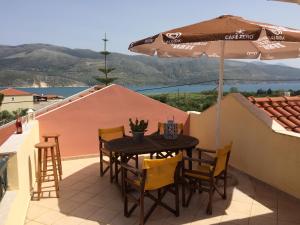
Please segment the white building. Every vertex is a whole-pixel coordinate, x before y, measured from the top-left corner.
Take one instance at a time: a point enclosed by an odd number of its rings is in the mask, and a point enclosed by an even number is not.
[[[2,104],[0,107],[0,111],[6,110],[11,112],[20,109],[24,109],[33,108],[33,94],[28,92],[23,91],[11,88],[7,88],[0,91],[0,93],[4,95],[3,102],[2,100]]]

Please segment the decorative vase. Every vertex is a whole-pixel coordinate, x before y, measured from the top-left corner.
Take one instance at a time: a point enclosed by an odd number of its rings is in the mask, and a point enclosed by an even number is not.
[[[164,124],[164,137],[165,139],[174,140],[178,138],[178,124],[174,123],[174,121],[172,120],[168,120],[167,123]]]
[[[132,132],[133,138],[136,142],[142,142],[144,138],[144,133],[146,132],[133,132],[135,131]]]

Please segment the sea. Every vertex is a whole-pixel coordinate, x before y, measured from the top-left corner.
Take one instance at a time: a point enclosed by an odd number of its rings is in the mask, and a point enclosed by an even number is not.
[[[176,93],[180,92],[181,93],[198,92],[210,90],[214,90],[217,88],[217,84],[199,84],[195,85],[170,86],[146,86],[142,87],[130,86],[126,87],[143,94],[153,94],[172,93]],[[275,90],[281,90],[285,91],[292,90],[300,90],[300,82],[295,82],[291,83],[270,83],[248,84],[224,84],[224,90],[227,91],[231,89],[229,88],[235,87],[240,91],[255,92],[259,89],[266,90],[270,89]],[[85,90],[90,87],[87,86],[83,87],[58,87],[36,88],[15,88],[21,90],[33,93],[40,94],[52,94],[62,96],[65,98]]]

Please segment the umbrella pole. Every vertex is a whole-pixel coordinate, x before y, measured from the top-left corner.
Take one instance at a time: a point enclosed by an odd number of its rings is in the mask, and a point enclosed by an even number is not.
[[[220,147],[221,129],[221,102],[223,94],[223,88],[224,70],[224,55],[225,41],[221,40],[223,41],[220,41],[221,47],[221,51],[219,69],[219,75],[218,92],[218,96],[216,110],[216,135],[215,144],[216,148],[218,148]]]

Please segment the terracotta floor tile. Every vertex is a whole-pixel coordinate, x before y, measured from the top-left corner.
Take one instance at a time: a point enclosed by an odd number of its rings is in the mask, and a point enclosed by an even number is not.
[[[58,220],[63,217],[64,217],[64,214],[61,213],[53,210],[49,210],[49,211],[36,218],[34,221],[38,222],[45,225],[51,225],[53,224]]]
[[[83,192],[80,192],[76,194],[71,197],[70,200],[77,202],[83,203],[88,201],[94,197],[95,195],[96,197],[96,194],[92,194]]]
[[[298,222],[292,222],[282,221],[278,221],[278,225],[299,225],[300,223]]]
[[[69,199],[73,196],[79,193],[81,191],[76,190],[65,189],[61,190],[60,191],[60,199]]]
[[[26,225],[44,225],[44,224],[34,221],[30,221],[27,223],[24,224]]]
[[[52,224],[55,225],[78,225],[83,223],[84,222],[86,221],[82,218],[75,217],[71,216],[65,216],[61,218],[54,223]]]
[[[213,211],[212,215],[210,215],[206,214],[206,206],[201,210],[196,213],[196,215],[189,220],[191,223],[191,225],[198,225],[215,224],[219,224],[223,215],[224,215],[224,211],[216,209],[213,209]]]
[[[251,216],[275,216],[273,215],[277,216],[277,209],[272,209],[265,206],[261,204],[253,204],[251,210]]]
[[[230,204],[225,210],[226,213],[230,214],[231,212],[235,213],[249,215],[250,217],[252,204],[249,204],[236,201],[232,200],[230,203]]]
[[[86,204],[83,204],[77,208],[68,214],[68,215],[76,217],[83,218],[87,219],[88,218],[94,213],[100,209],[99,207],[98,209],[98,207]]]
[[[38,205],[30,204],[28,208],[26,218],[30,220],[33,220],[40,216],[44,213],[45,213],[49,211],[49,209]]]
[[[110,223],[118,214],[122,214],[123,216],[123,212],[119,211],[115,211],[104,209],[106,208],[102,208],[94,212],[90,217],[89,215],[88,220],[99,221],[99,222]]]
[[[249,220],[249,225],[277,225],[277,218],[276,214],[275,216],[267,216],[261,215],[263,216],[251,216],[251,218]]]
[[[124,217],[123,214],[118,214],[117,216],[112,219],[109,223],[109,225],[133,225],[137,224],[138,220],[138,218],[134,216],[128,217]]]
[[[85,220],[84,222],[79,225],[108,225],[106,223],[98,222],[100,221],[95,221]]]
[[[248,225],[249,219],[249,215],[237,212],[230,212],[225,215],[221,216],[221,220],[220,224],[225,225],[230,224],[247,225]]]

